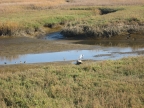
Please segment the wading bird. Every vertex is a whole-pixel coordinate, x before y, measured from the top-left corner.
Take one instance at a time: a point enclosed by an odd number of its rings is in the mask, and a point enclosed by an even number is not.
[[[82,60],[80,59],[82,59],[84,55],[82,53],[76,63],[77,65],[82,64]]]
[[[79,58],[80,61],[84,56],[82,53]]]

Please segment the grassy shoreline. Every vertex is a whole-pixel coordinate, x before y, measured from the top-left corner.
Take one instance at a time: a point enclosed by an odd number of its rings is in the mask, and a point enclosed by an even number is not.
[[[104,108],[115,107],[119,108],[124,107],[134,107],[132,108],[140,107],[140,108],[144,107],[144,91],[143,93],[144,85],[144,79],[143,81],[144,75],[144,67],[143,65],[144,61],[144,57],[143,56],[139,57],[125,58],[120,60],[114,61],[105,61],[97,63],[85,63],[79,66],[69,65],[65,64],[65,65],[50,64],[36,65],[38,64],[32,65],[26,65],[4,66],[0,66],[0,107],[22,107],[28,108],[31,107],[51,107],[55,108],[59,107],[60,108],[64,107],[67,108],[91,107],[98,108],[96,107]]]
[[[63,34],[68,37],[78,37],[78,36],[82,38],[88,37],[99,38],[103,37],[104,38],[111,38],[111,37],[125,34],[127,37],[127,34],[134,34],[132,33],[144,34],[143,29],[144,31],[144,18],[142,17],[144,14],[142,11],[144,8],[143,6],[106,6],[108,7],[102,6],[104,7],[97,7],[90,9],[94,12],[93,13],[89,18],[77,21],[77,20],[74,21],[67,24],[64,28],[62,32],[62,34]],[[83,8],[78,8],[78,10],[82,9]]]
[[[36,7],[33,7],[29,4],[23,6],[19,6],[18,4],[17,9],[14,9],[13,12],[8,12],[10,11],[0,9],[1,16],[0,17],[1,22],[0,23],[0,36],[25,36],[34,37],[41,36],[47,33],[48,32],[44,29],[52,29],[56,27],[62,27],[62,33],[66,36],[68,37],[73,35],[74,36],[92,36],[95,38],[104,36],[105,37],[110,37],[124,33],[135,32],[141,32],[143,35],[144,23],[144,19],[143,17],[144,13],[143,11],[144,7],[142,4],[136,5],[124,5],[110,6],[106,5],[102,6],[73,6],[73,3],[77,3],[78,2],[66,3],[61,1],[62,3],[65,7],[61,7],[63,6],[59,4],[56,5],[58,6],[51,6],[51,8],[47,8],[50,6],[48,4],[44,7],[39,4],[39,6],[32,4]],[[31,6],[31,8],[27,8],[27,6]]]

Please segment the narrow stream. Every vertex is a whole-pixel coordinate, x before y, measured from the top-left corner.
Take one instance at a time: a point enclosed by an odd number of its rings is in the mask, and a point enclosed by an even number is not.
[[[0,57],[0,64],[11,64],[28,63],[41,63],[48,62],[65,61],[74,61],[78,60],[80,55],[82,54],[84,55],[83,60],[114,60],[119,59],[125,57],[134,56],[143,55],[144,48],[138,49],[133,50],[133,49],[129,47],[125,48],[115,47],[107,47],[107,48],[99,46],[96,46],[96,48],[92,50],[74,50],[58,52],[43,53],[35,54],[29,54],[14,56]]]
[[[55,33],[51,33],[41,39],[51,40],[54,41],[52,40],[57,40],[64,39],[64,37],[61,33],[60,35],[60,32],[53,32]]]
[[[93,49],[89,50],[73,50],[57,52],[51,52],[35,54],[16,55],[6,56],[0,56],[0,65],[14,64],[27,63],[27,64],[32,63],[41,63],[50,62],[67,61],[74,61],[78,60],[80,55],[82,54],[84,55],[83,60],[113,60],[120,59],[124,57],[134,56],[143,55],[144,53],[144,48],[140,48],[122,47],[118,47],[114,46],[106,47],[95,45],[93,45]],[[48,35],[49,36],[44,37],[44,39],[52,40],[63,39],[63,37],[58,31],[57,33],[53,33]]]

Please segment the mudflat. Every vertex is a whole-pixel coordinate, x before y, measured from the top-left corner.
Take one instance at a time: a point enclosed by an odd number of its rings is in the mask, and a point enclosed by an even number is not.
[[[82,49],[86,48],[84,49],[90,48],[90,45],[74,44],[73,45],[74,40],[71,40],[67,41],[69,40],[57,41],[52,41],[41,39],[32,38],[26,37],[15,37],[17,38],[11,37],[13,38],[1,38],[0,41],[0,55],[6,56],[11,55],[25,54],[36,53],[49,52],[60,51],[76,49]],[[76,39],[75,42],[77,42]]]

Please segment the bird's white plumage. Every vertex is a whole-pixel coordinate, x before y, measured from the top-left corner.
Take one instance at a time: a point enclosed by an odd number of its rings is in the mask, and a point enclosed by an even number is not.
[[[82,59],[84,55],[82,53],[79,58],[80,59]]]

